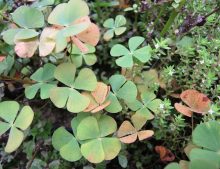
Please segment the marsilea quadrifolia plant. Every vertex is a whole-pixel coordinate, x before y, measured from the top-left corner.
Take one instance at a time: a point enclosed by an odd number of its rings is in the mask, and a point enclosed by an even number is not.
[[[71,0],[67,3],[62,3],[57,5],[47,17],[40,9],[33,6],[22,6],[16,9],[11,15],[12,22],[7,30],[2,33],[4,41],[10,45],[14,45],[14,50],[17,56],[21,58],[31,58],[42,59],[42,66],[33,73],[27,80],[29,83],[24,85],[25,89],[24,93],[27,99],[39,98],[43,100],[48,99],[52,102],[55,107],[65,109],[71,113],[73,117],[71,124],[72,131],[67,130],[63,127],[58,128],[54,133],[52,137],[52,143],[54,147],[60,154],[63,159],[70,161],[77,161],[83,157],[92,163],[99,163],[105,160],[110,160],[115,158],[119,153],[121,149],[121,144],[127,144],[135,142],[137,140],[143,140],[153,136],[154,131],[144,129],[144,125],[158,113],[158,108],[161,102],[147,85],[143,83],[143,79],[139,78],[133,78],[120,74],[111,75],[107,84],[98,80],[95,73],[90,66],[96,63],[95,47],[98,43],[100,38],[100,31],[97,25],[91,22],[89,15],[89,9],[87,3],[82,0]],[[23,133],[31,124],[34,114],[32,110],[29,106],[24,106],[21,110],[18,103],[14,101],[5,101],[0,103],[0,116],[2,120],[0,123],[0,136],[10,129],[8,141],[4,151],[9,152],[13,152],[19,147],[25,137]],[[128,71],[135,65],[142,65],[151,59],[151,46],[144,44],[145,38],[138,36],[131,38],[128,42],[128,48],[119,44],[112,47],[111,54],[114,57],[119,57],[116,61],[117,65]],[[109,20],[104,23],[105,27],[113,29],[108,33],[111,39],[114,33],[118,35],[124,32],[126,28],[121,26],[125,25],[126,21],[123,16],[118,16],[115,21]],[[114,117],[116,113],[126,114],[126,120],[118,127]],[[11,63],[11,56],[0,59],[2,65]],[[51,59],[44,59],[57,54],[63,55],[54,62],[50,63]],[[141,84],[141,90],[136,86]],[[6,69],[0,73],[7,73]]]

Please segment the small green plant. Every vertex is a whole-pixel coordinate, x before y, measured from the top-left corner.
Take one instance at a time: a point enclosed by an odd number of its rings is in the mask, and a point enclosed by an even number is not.
[[[24,106],[20,111],[20,107],[18,103],[14,101],[6,101],[0,103],[0,117],[5,121],[0,121],[0,136],[6,132],[10,129],[8,141],[5,148],[5,152],[10,153],[16,150],[21,144],[24,138],[24,133],[23,133],[31,124],[34,116],[34,112],[32,110],[29,106]],[[17,113],[20,112],[19,114]]]
[[[104,27],[110,29],[104,34],[104,38],[107,42],[108,41],[114,37],[114,34],[118,36],[119,35],[123,34],[126,30],[126,26],[125,28],[126,23],[126,19],[123,15],[120,15],[116,16],[115,20],[112,18],[107,19],[104,23],[103,25]]]
[[[117,59],[116,60],[116,64],[121,67],[124,68],[132,68],[135,62],[136,63],[140,63],[138,62],[144,63],[148,62],[151,58],[151,48],[149,45],[138,49],[143,42],[144,42],[144,38],[142,37],[137,36],[129,39],[128,46],[129,44],[129,49],[128,49],[124,46],[120,44],[117,44],[112,47],[111,52],[111,56],[116,57],[121,57]]]

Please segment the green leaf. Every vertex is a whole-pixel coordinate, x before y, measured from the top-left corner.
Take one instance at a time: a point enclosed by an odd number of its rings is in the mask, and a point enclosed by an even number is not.
[[[166,169],[181,169],[178,163],[173,163],[175,162],[171,163],[164,168]]]
[[[91,116],[87,117],[81,121],[77,128],[77,138],[81,140],[86,140],[98,138],[107,136],[115,132],[117,128],[117,126],[115,120],[111,117],[106,115],[102,115],[99,119],[95,119],[97,118]]]
[[[219,167],[215,166],[213,163],[208,160],[200,159],[195,159],[197,160],[193,160],[192,163],[191,161],[189,165],[189,169],[219,169]]]
[[[33,38],[39,35],[40,34],[33,29],[22,29],[18,32],[17,33],[14,38],[14,40],[24,40]]]
[[[103,26],[107,28],[114,28],[115,25],[114,20],[113,18],[111,18],[107,19],[104,23]]]
[[[0,136],[10,129],[11,126],[7,123],[0,121]]]
[[[220,167],[220,155],[217,153],[212,151],[196,148],[194,148],[190,153],[190,160],[193,161],[196,159],[202,159],[207,160],[211,162],[216,166],[218,166],[219,169]]]
[[[139,36],[136,36],[129,39],[129,47],[130,51],[134,51],[144,42],[144,38]]]
[[[55,53],[58,53],[63,51],[67,46],[67,38],[63,35],[63,31],[59,31],[56,36],[56,40]]]
[[[69,88],[65,87],[55,87],[51,89],[50,92],[50,98],[54,105],[59,108],[64,108],[66,105],[69,95],[69,90],[70,92]]]
[[[36,95],[39,89],[40,89],[40,95],[41,99],[45,99],[49,98],[50,90],[54,87],[56,86],[56,82],[52,81],[54,80],[54,74],[56,66],[53,65],[49,63],[47,63],[42,67],[37,70],[30,78],[38,83],[35,84],[30,86],[25,87],[25,96],[29,99],[33,99]]]
[[[54,77],[61,82],[66,85],[70,87],[72,87],[73,86],[75,77],[76,69],[75,65],[74,65],[71,63],[63,63],[58,66],[57,67],[55,70]]]
[[[140,62],[144,63],[148,62],[151,58],[151,48],[149,46],[145,46],[145,47],[139,49],[135,51],[134,52],[134,57],[140,61]]]
[[[91,140],[87,142],[86,143],[81,145],[81,152],[82,154],[89,162],[94,163],[98,163],[102,162],[105,158],[104,150],[103,149],[101,139],[100,140],[94,139],[95,140]]]
[[[82,156],[80,150],[79,145],[77,141],[73,135],[68,132],[65,128],[61,127],[54,132],[54,133],[52,137],[52,144],[54,147],[56,149],[61,152],[60,153],[61,157],[68,161],[74,162],[75,161],[79,160]]]
[[[132,55],[128,54],[128,55],[123,56],[117,59],[116,62],[117,65],[124,68],[131,68],[133,65],[133,60]]]
[[[219,122],[215,121],[209,121],[211,122],[204,123],[197,126],[193,132],[192,136],[193,140],[193,143],[197,145],[213,151],[218,152],[220,151],[220,126]]]
[[[114,37],[114,29],[112,29],[108,30],[107,32],[105,32],[104,36],[104,40],[108,41]]]
[[[14,126],[21,129],[22,130],[26,130],[31,124],[33,120],[34,114],[33,110],[29,107],[31,106],[24,106],[20,112],[17,118],[14,123]]]
[[[39,82],[43,82],[48,81],[54,79],[54,73],[56,68],[57,67],[52,64],[48,63],[46,64],[42,67],[37,70],[30,78],[35,81]]]
[[[8,44],[10,45],[14,45],[16,43],[14,42],[16,34],[22,29],[9,29],[5,31],[1,34],[3,36],[3,40]]]
[[[121,167],[123,168],[127,168],[128,164],[128,160],[126,156],[124,155],[119,155],[118,157],[118,161]]]
[[[12,15],[12,17],[13,21],[21,27],[28,28],[40,28],[44,26],[44,14],[43,16],[42,12],[35,8],[26,6],[22,6],[18,8],[17,8]]]
[[[116,96],[122,99],[123,99],[128,102],[131,102],[135,100],[137,96],[137,89],[135,84],[132,81],[128,81],[118,90]]]
[[[1,102],[0,105],[0,117],[7,122],[11,124],[13,123],[16,117],[19,110],[19,106],[20,107],[18,103],[14,101],[3,101],[5,102]]]
[[[110,52],[111,56],[118,57],[118,56],[129,55],[130,53],[130,52],[127,48],[122,45],[118,44],[117,44],[112,47]]]
[[[75,24],[65,28],[60,31],[62,31],[62,35],[65,37],[70,37],[78,34],[82,32],[88,28],[90,24],[91,23],[85,22],[83,23]]]
[[[108,137],[106,138],[94,139],[82,144],[81,149],[82,155],[89,161],[93,163],[99,163],[103,161],[104,160],[111,160],[117,156],[121,148],[121,144],[119,140],[116,138],[108,138]]]
[[[10,153],[16,150],[21,144],[23,140],[24,136],[23,132],[22,132],[15,127],[11,127],[10,133],[9,134],[9,138],[5,148],[5,152]]]
[[[29,99],[33,99],[36,95],[38,91],[41,87],[42,84],[38,83],[30,86],[25,87],[25,97]]]
[[[88,6],[85,1],[81,0],[71,0],[67,3],[63,3],[56,6],[49,16],[48,21],[51,24],[65,26],[70,26],[75,20],[85,16],[89,15],[89,10]]]
[[[110,105],[105,108],[106,111],[112,113],[117,113],[121,111],[122,111],[122,107],[119,102],[116,96],[111,92],[110,92],[107,98],[107,100],[111,102]]]
[[[126,27],[118,27],[120,28],[115,28],[115,33],[116,35],[120,35],[124,33],[126,31]]]
[[[75,80],[74,84],[74,88],[84,90],[91,91],[95,90],[95,89],[97,85],[97,80],[95,75],[91,69],[86,68],[82,69],[79,73],[78,76]]]
[[[126,24],[126,18],[122,15],[117,15],[115,19],[115,27],[117,28],[122,26]]]
[[[131,81],[126,81],[125,77],[121,75],[114,75],[110,77],[109,81],[111,85],[113,91],[116,96],[122,99],[123,99],[128,102],[131,102],[135,100],[137,96],[137,89],[135,84]]]
[[[69,97],[67,103],[67,110],[74,113],[77,113],[82,111],[88,107],[90,102],[89,98],[81,94],[76,90],[74,89],[70,89],[69,92]]]
[[[83,140],[94,139],[100,137],[100,131],[98,123],[96,118],[92,116],[88,116],[90,117],[87,117],[80,122],[77,128],[77,137],[79,140]]]

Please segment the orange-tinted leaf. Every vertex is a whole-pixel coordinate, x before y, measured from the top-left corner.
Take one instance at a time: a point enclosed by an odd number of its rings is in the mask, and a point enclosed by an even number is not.
[[[157,146],[156,145],[155,150],[160,156],[161,161],[166,162],[168,162],[169,160],[169,162],[174,160],[175,158],[174,154],[168,149],[166,147],[162,146]]]
[[[106,99],[110,90],[110,87],[105,84],[101,82],[98,82],[97,86],[95,90],[96,91],[91,92],[91,94],[89,93],[85,92],[82,94],[86,96],[90,99],[90,103],[89,106],[83,111],[88,112],[95,113],[100,111],[107,107],[111,103],[110,101],[106,101]]]
[[[96,46],[98,44],[100,37],[100,31],[97,25],[93,23],[91,23],[89,27],[89,28],[77,35],[78,38],[82,41],[93,46]]]
[[[104,103],[104,102],[106,99],[108,95],[110,90],[109,86],[108,86],[105,84],[101,82],[98,82],[95,91],[91,92],[92,96],[94,97],[97,102],[97,103],[101,104]]]
[[[90,112],[92,113],[96,113],[104,109],[108,106],[109,106],[111,102],[109,101],[108,101],[103,104],[97,107]]]
[[[174,106],[176,110],[186,116],[191,117],[193,113],[190,109],[189,107],[185,106],[180,103],[175,103]]]
[[[154,135],[154,131],[150,130],[142,130],[144,131],[139,131],[138,133],[138,137],[140,141],[145,140],[143,139],[147,139],[153,136]]]
[[[26,41],[16,42],[15,51],[18,56],[22,58],[28,58],[32,57],[37,49],[38,45],[38,41],[35,39],[33,40]]]
[[[0,56],[0,62],[4,61],[6,57],[4,56]]]
[[[119,139],[122,143],[129,144],[134,143],[137,139],[138,134],[136,133],[123,137],[119,138]]]
[[[119,128],[117,134],[118,137],[122,137],[136,133],[137,133],[137,131],[132,124],[128,121],[124,121]]]
[[[211,101],[210,100],[206,95],[195,90],[188,89],[190,90],[183,91],[180,96],[180,97],[184,103],[185,103],[190,107],[191,111],[198,113],[202,113],[203,114],[207,113],[210,109],[210,105]]]

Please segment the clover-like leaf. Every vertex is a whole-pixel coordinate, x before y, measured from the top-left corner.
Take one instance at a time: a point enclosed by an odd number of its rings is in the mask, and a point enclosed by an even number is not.
[[[100,115],[102,116],[96,118],[92,116],[85,117],[79,124],[77,127],[77,138],[82,141],[81,150],[82,155],[89,161],[93,163],[99,163],[103,161],[104,160],[110,160],[116,157],[121,149],[121,145],[119,140],[115,137],[106,137],[108,136],[116,131],[117,127],[115,120],[109,116],[105,115]]]
[[[81,69],[76,78],[75,77],[76,72],[76,68],[74,64],[70,63],[63,63],[56,68],[55,71],[54,75],[56,79],[67,86],[68,87],[55,87],[51,89],[50,94],[50,98],[54,105],[58,107],[59,108],[63,108],[66,106],[68,111],[76,113],[82,111],[89,106],[90,101],[89,98],[83,95],[79,92],[78,93],[77,89],[80,90],[91,91],[95,90],[97,83],[96,77],[92,70],[85,68]]]
[[[42,67],[37,70],[30,78],[36,82],[37,83],[29,86],[26,86],[25,89],[25,95],[28,99],[32,99],[36,96],[36,92],[37,93],[39,89],[40,91],[40,97],[41,99],[45,99],[49,98],[50,92],[51,89],[56,86],[56,82],[54,80],[54,73],[56,66],[53,65],[49,63],[47,64],[46,64]]]
[[[13,21],[21,27],[26,28],[40,28],[44,26],[44,17],[43,13],[39,10],[35,8],[26,6],[22,6],[18,8],[17,8],[12,15],[12,17]]]
[[[122,110],[122,108],[117,98],[122,99],[127,102],[131,102],[135,100],[137,96],[137,90],[136,86],[132,81],[126,80],[126,78],[124,76],[120,75],[114,75],[110,77],[109,81],[113,92],[110,92],[108,97],[107,100],[108,100],[112,103],[106,108],[107,111],[112,113],[116,113]]]
[[[73,61],[76,66],[77,67],[78,67],[82,66],[83,62],[83,60],[85,61],[86,65],[89,65],[90,66],[95,64],[97,60],[97,58],[95,54],[93,53],[95,53],[95,49],[94,47],[90,45],[86,45],[86,48],[89,50],[85,53],[83,52],[75,45],[73,45],[71,49],[70,47],[68,51],[71,53],[71,57],[70,55],[72,61]]]
[[[83,0],[71,0],[67,3],[62,3],[56,6],[49,16],[48,21],[50,24],[64,26],[69,26],[76,20],[82,17],[89,15],[89,9],[87,3]]]
[[[108,41],[114,37],[114,34],[119,35],[123,34],[126,30],[126,27],[123,26],[126,25],[126,18],[122,15],[117,15],[115,19],[115,20],[112,18],[107,19],[104,23],[104,27],[110,29],[104,34],[104,38],[107,42]]]
[[[150,46],[145,46],[141,48],[137,49],[144,41],[144,38],[142,37],[137,36],[129,39],[129,49],[128,49],[122,45],[118,44],[114,45],[111,50],[110,52],[111,56],[116,57],[121,57],[117,59],[116,60],[116,64],[121,67],[125,68],[129,68],[133,67],[134,61],[136,60],[139,62],[144,63],[148,62],[151,58],[151,52],[152,50]]]
[[[0,121],[0,135],[4,134],[6,132],[10,129],[8,141],[6,145],[5,150],[8,153],[10,153],[16,150],[21,144],[24,138],[24,136],[23,131],[24,131],[31,125],[34,115],[33,111],[32,110],[29,106],[24,106],[21,110],[19,114],[18,114],[20,107],[18,103],[14,101],[6,101],[0,103],[0,118],[4,120],[4,122]]]
[[[185,106],[180,103],[175,103],[174,107],[175,105],[176,110],[185,115],[189,117],[191,117],[193,113],[193,112],[202,114],[206,114],[210,110],[211,102],[209,98],[204,94],[199,92],[196,90],[189,89],[182,92],[180,96],[181,100],[187,105],[190,107]]]
[[[161,101],[160,99],[156,99],[156,95],[153,93],[149,92],[145,92],[141,94],[141,98],[142,102],[136,100],[133,102],[127,102],[128,107],[133,111],[136,111],[137,114],[144,116],[148,119],[146,120],[150,120],[154,118],[154,116],[151,112],[151,111],[155,113],[156,114],[158,113],[159,107],[161,103]]]
[[[117,135],[119,138],[121,142],[128,144],[135,142],[137,139],[138,137],[139,141],[141,141],[148,138],[152,137],[154,133],[152,130],[141,130],[141,128],[145,125],[146,121],[147,121],[145,117],[141,115],[135,115],[137,114],[133,115],[131,120],[132,120],[133,125],[128,121],[124,121],[121,125],[118,130]]]
[[[70,133],[63,127],[59,127],[53,134],[52,139],[52,144],[54,148],[60,152],[61,157],[68,161],[69,161],[73,162],[78,160],[82,157],[79,145],[75,137]]]

